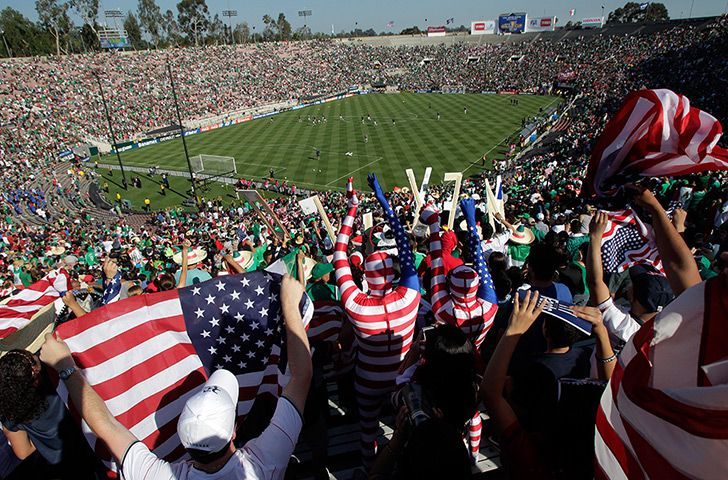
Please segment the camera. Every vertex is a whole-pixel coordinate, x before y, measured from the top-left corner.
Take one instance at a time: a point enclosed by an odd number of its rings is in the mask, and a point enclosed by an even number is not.
[[[409,383],[403,388],[402,395],[403,400],[409,411],[409,422],[412,427],[417,426],[432,417],[429,410],[423,401],[422,389],[420,385],[412,383]]]

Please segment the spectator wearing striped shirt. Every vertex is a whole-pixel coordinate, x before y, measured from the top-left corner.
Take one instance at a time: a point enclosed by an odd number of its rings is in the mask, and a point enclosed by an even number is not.
[[[374,252],[365,259],[365,277],[370,290],[368,294],[359,289],[354,282],[346,253],[359,202],[350,177],[347,185],[348,211],[337,239],[334,255],[335,276],[345,310],[352,324],[358,343],[358,357],[355,373],[355,386],[361,426],[361,449],[365,468],[371,468],[376,452],[376,438],[382,401],[393,389],[399,366],[409,350],[413,337],[420,296],[419,283],[411,250],[402,226],[387,200],[375,175],[371,174],[367,179],[383,209],[396,240],[401,272],[399,286],[393,287],[394,273],[392,257],[383,252]]]

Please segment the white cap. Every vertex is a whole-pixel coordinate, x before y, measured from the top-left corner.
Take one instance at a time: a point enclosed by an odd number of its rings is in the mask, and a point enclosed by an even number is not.
[[[539,212],[540,213],[537,213],[536,217],[538,221],[543,221],[545,217],[543,213]]]
[[[209,452],[217,452],[226,446],[231,440],[234,433],[239,390],[239,386],[235,375],[229,371],[221,369],[214,372],[198,393],[188,399],[180,415],[177,427],[178,435],[184,447]]]

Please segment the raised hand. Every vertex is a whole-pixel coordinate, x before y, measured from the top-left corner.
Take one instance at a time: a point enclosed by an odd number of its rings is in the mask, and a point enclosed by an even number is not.
[[[375,195],[380,201],[385,198],[384,193],[378,181],[377,177],[375,173],[372,173],[367,176],[368,183]]]
[[[353,187],[353,177],[349,177],[346,188],[347,190],[346,194],[348,201],[348,207],[358,206],[359,202],[356,192]]]
[[[460,200],[460,206],[463,213],[469,226],[475,225],[475,204],[473,199],[468,198]]]
[[[536,291],[527,291],[521,302],[518,292],[514,295],[513,311],[507,329],[507,333],[519,335],[524,333],[529,329],[536,319],[542,312],[545,306],[545,301],[539,301],[539,293]]]
[[[429,225],[434,224],[439,222],[439,213],[435,207],[431,203],[423,206],[420,212],[420,222]]]
[[[601,239],[603,235],[607,225],[608,221],[608,217],[605,212],[599,211],[592,216],[589,226],[589,232],[590,236],[594,239]]]

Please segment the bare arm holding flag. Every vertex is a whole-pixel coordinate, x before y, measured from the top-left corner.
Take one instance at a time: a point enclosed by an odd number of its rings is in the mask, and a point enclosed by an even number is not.
[[[691,252],[654,195],[646,188],[634,185],[627,185],[628,189],[635,193],[635,200],[650,213],[655,236],[655,241],[662,260],[668,281],[675,296],[679,295],[686,290],[702,281],[694,258]]]

